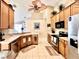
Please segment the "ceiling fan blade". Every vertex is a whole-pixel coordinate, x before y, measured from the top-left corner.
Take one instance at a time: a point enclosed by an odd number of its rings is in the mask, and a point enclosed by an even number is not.
[[[28,11],[30,11],[34,10],[34,8],[29,8]]]
[[[39,11],[41,11],[47,8],[48,7],[44,4],[42,4],[42,5],[39,9]]]
[[[30,7],[35,7],[32,5],[30,5]]]

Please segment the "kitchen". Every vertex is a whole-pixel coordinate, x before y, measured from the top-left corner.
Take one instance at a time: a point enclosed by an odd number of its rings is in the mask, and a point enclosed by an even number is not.
[[[56,12],[57,10],[56,8],[54,12],[52,12],[53,11],[53,7],[50,6],[47,6],[43,3],[43,0],[42,3],[41,2],[40,0],[36,0],[38,2],[38,4],[40,6],[40,4],[39,3],[41,3],[41,5],[44,5],[41,7],[38,8],[38,7],[36,7],[34,6],[36,9],[33,11],[33,8],[32,11],[29,12],[23,10],[26,10],[26,9],[29,4],[29,3],[27,3],[28,4],[27,6],[24,5],[24,4],[27,4],[23,2],[21,2],[17,0],[17,1],[12,1],[12,0],[9,2],[9,0],[5,0],[4,1],[2,0],[0,1],[1,2],[1,5],[2,7],[1,7],[1,25],[0,25],[0,57],[1,59],[5,59],[6,57],[7,59],[20,59],[21,58],[22,59],[23,56],[23,59],[26,59],[27,58],[27,59],[30,58],[30,59],[46,59],[47,56],[47,59],[49,59],[49,58],[51,59],[54,58],[54,59],[57,59],[59,57],[60,59],[75,59],[76,56],[76,59],[78,59],[79,58],[78,50],[79,50],[79,47],[78,47],[78,40],[77,40],[78,39],[78,35],[79,35],[78,33],[78,27],[76,27],[78,24],[74,23],[75,21],[70,22],[71,20],[73,20],[73,19],[78,19],[78,16],[79,16],[78,13],[79,13],[78,9],[79,10],[79,4],[78,5],[79,1],[74,1],[74,0],[72,0],[72,4],[71,1],[69,1],[67,2],[67,1],[65,1],[66,3],[70,3],[66,5],[66,7],[65,7],[61,5],[62,2],[57,1],[60,3],[60,7],[63,7],[63,8],[60,8],[59,12]],[[74,29],[74,27],[77,28],[76,30]],[[25,53],[22,52],[23,50],[25,51]],[[73,26],[71,26],[72,25],[72,22],[73,22]],[[30,1],[30,5],[32,1]],[[44,2],[48,3],[48,1],[47,2],[45,1]],[[57,2],[55,3],[54,4],[57,4]],[[8,3],[11,3],[8,5]],[[6,11],[5,11],[5,8],[6,8]],[[6,18],[6,21],[5,21],[5,18]],[[77,33],[77,34],[74,34],[74,33]],[[9,57],[7,58],[8,55]],[[27,2],[29,2],[28,0]],[[39,11],[41,11],[40,13]],[[5,12],[7,13],[5,14]],[[54,13],[55,11],[56,13]],[[30,13],[30,15],[28,13]],[[51,13],[53,14],[51,15]],[[26,19],[28,20],[26,21]],[[29,20],[30,18],[31,20]],[[76,21],[77,23],[78,21]],[[75,41],[74,39],[76,39]],[[43,49],[41,50],[41,48]],[[26,50],[24,50],[25,48]],[[26,8],[23,8],[26,7]],[[41,9],[42,9],[42,12]],[[71,34],[74,34],[74,35]],[[32,52],[32,55],[31,52]],[[72,58],[73,55],[73,58]],[[51,3],[51,4],[53,4]],[[43,9],[44,8],[44,10]],[[76,9],[74,10],[74,9]],[[68,21],[68,20],[70,20]],[[4,25],[4,24],[6,24]],[[71,29],[72,28],[72,30]],[[75,32],[75,31],[77,31]],[[72,36],[74,36],[72,37]],[[40,52],[40,51],[42,51]],[[74,54],[74,53],[76,53]],[[10,56],[10,55],[12,55]],[[26,56],[26,55],[28,55]],[[52,0],[53,1],[53,0]],[[64,0],[63,0],[64,1]],[[19,3],[18,2],[19,2]],[[50,3],[49,3],[50,4]],[[29,9],[30,10],[30,9]],[[77,16],[76,15],[77,15]],[[18,22],[19,21],[19,22]],[[71,24],[71,25],[70,24]],[[73,33],[72,33],[73,32]],[[74,37],[74,38],[73,38]],[[46,47],[46,48],[45,48]],[[55,56],[54,55],[55,55]]]

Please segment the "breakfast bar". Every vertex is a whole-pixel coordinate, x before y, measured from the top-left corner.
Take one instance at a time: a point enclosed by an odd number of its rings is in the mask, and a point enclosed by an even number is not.
[[[25,34],[19,34],[13,35],[10,37],[5,38],[5,41],[0,42],[0,50],[3,51],[9,51],[13,50],[15,52],[19,52],[21,49],[30,45],[37,45],[38,43],[38,34],[36,33],[27,33]]]

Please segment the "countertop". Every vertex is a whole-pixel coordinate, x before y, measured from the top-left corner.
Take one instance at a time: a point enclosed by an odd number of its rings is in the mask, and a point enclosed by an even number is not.
[[[17,34],[13,35],[15,34],[11,35],[7,35],[3,38],[6,40],[0,42],[0,44],[8,44],[15,40],[21,36],[31,35],[35,35],[39,33],[25,33],[23,34]]]
[[[60,39],[64,39],[62,40],[68,41],[68,37],[59,37]]]
[[[49,33],[47,34],[54,35],[59,35],[56,33]]]
[[[59,37],[59,39],[63,39],[67,41],[68,41],[68,37]],[[56,33],[49,33],[47,34],[54,35],[59,35]]]

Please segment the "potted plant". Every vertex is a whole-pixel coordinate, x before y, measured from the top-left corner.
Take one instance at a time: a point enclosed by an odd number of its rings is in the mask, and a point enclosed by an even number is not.
[[[57,11],[54,11],[50,14],[56,15],[57,13]]]
[[[65,7],[62,3],[59,7],[59,11],[62,11]]]

